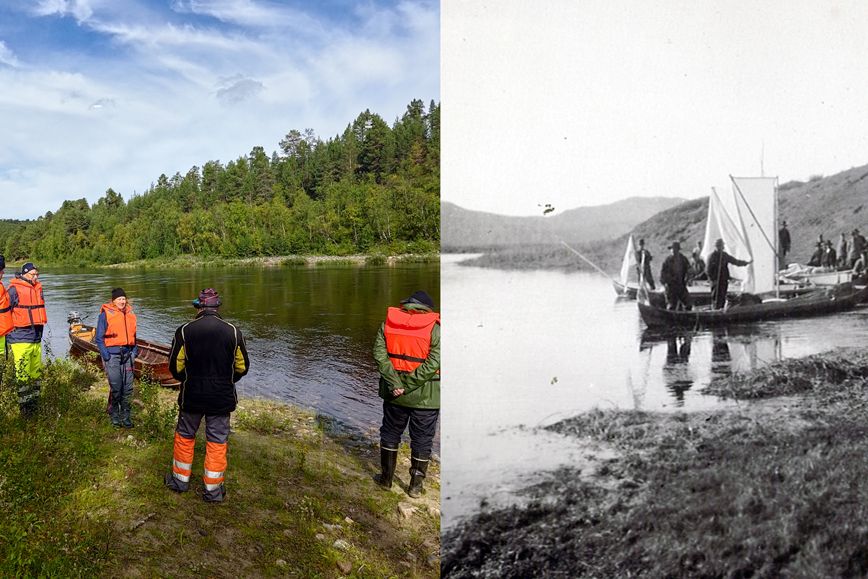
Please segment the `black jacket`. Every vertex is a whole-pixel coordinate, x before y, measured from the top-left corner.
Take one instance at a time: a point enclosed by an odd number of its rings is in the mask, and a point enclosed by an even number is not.
[[[194,320],[179,327],[174,334],[169,360],[169,368],[173,376],[181,382],[178,400],[180,409],[187,412],[209,414],[227,414],[235,410],[237,403],[237,396],[234,384],[249,371],[249,360],[242,334],[236,327],[220,318],[215,310],[206,309],[199,312]]]

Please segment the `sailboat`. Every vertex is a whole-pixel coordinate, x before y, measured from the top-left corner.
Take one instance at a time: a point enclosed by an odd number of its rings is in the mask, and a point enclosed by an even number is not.
[[[709,212],[706,227],[703,258],[707,261],[714,241],[719,238],[724,240],[727,252],[739,259],[752,261],[747,267],[731,272],[732,277],[741,280],[742,298],[739,303],[718,309],[696,307],[692,310],[668,310],[644,292],[639,292],[638,307],[643,320],[648,327],[678,327],[706,325],[719,325],[787,317],[820,315],[850,309],[865,297],[868,287],[855,287],[849,282],[823,288],[808,289],[790,298],[782,297],[777,271],[777,178],[735,178],[730,176],[732,183],[732,196],[722,195],[713,189],[709,202]]]
[[[618,280],[612,279],[612,283],[615,290],[619,297],[634,299],[636,298],[638,289],[638,283],[629,282],[631,272],[635,271],[637,266],[635,244],[631,233],[628,238]]]

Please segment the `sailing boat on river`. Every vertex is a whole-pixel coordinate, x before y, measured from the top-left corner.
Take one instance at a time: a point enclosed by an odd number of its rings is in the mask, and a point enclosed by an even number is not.
[[[777,273],[777,178],[732,178],[732,196],[720,195],[713,189],[709,202],[709,212],[706,227],[703,258],[707,261],[708,255],[715,239],[722,238],[733,257],[752,262],[735,276],[740,278],[742,293],[737,303],[727,305],[724,309],[698,308],[691,310],[667,310],[654,295],[640,289],[638,307],[643,321],[650,327],[717,325],[787,317],[820,315],[850,309],[865,297],[868,287],[855,288],[850,282],[815,289],[788,299],[782,298]]]

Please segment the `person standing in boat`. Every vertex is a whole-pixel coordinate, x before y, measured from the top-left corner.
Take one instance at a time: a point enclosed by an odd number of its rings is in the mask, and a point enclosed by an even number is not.
[[[706,280],[707,278],[705,271],[706,265],[701,256],[702,252],[702,241],[699,240],[691,255],[691,273],[688,281],[693,281]]]
[[[204,417],[205,423],[206,449],[203,480],[204,484],[203,500],[207,502],[224,502],[226,494],[224,482],[227,459],[228,438],[230,431],[230,413],[235,410],[237,403],[235,383],[248,373],[250,365],[245,343],[241,331],[221,318],[218,312],[221,302],[218,293],[212,288],[202,290],[192,305],[198,310],[194,320],[176,329],[169,356],[169,368],[173,376],[181,382],[178,399],[179,415],[174,438],[173,459],[171,472],[167,473],[164,480],[167,487],[176,492],[188,491],[192,468],[196,434]]]
[[[836,268],[841,269],[846,268],[848,257],[848,243],[844,232],[842,232],[839,239],[836,252],[837,256]]]
[[[123,288],[114,288],[111,293],[111,301],[101,306],[95,337],[95,342],[102,358],[110,386],[109,403],[109,412],[112,424],[115,428],[132,428],[131,413],[131,405],[133,393],[133,364],[138,352],[136,341],[137,320]]]
[[[421,495],[429,463],[440,410],[440,315],[434,311],[434,302],[425,291],[417,291],[401,302],[401,307],[388,307],[385,323],[381,324],[372,353],[380,374],[378,394],[383,400],[383,418],[380,430],[381,468],[378,483],[386,489],[391,488],[397,462],[398,450],[404,430],[409,426],[411,455],[410,480],[407,491],[408,495],[415,498]]]
[[[861,235],[858,229],[854,229],[852,232],[851,238],[849,258],[848,266],[852,268],[861,255],[863,250],[868,247],[865,237]]]
[[[715,243],[715,249],[709,256],[706,268],[706,273],[711,284],[712,301],[714,309],[723,309],[726,304],[726,297],[730,278],[729,265],[743,267],[749,265],[752,260],[745,261],[737,259],[724,251],[725,245],[723,239],[717,239]]]
[[[667,302],[667,308],[671,310],[691,310],[691,302],[687,285],[691,272],[691,265],[686,257],[680,253],[680,242],[675,241],[670,245],[671,255],[667,256],[662,265],[660,273],[660,282],[664,285]]]
[[[831,271],[836,269],[837,265],[837,255],[835,249],[833,248],[831,240],[827,240],[823,249],[823,251],[820,264],[823,268]]]
[[[780,258],[781,262],[778,269],[782,269],[786,268],[786,255],[790,252],[791,244],[791,237],[788,229],[786,220],[784,220],[778,233],[778,238],[780,250]]]
[[[18,391],[18,401],[21,415],[26,418],[32,417],[36,412],[39,404],[43,369],[41,341],[47,320],[42,284],[38,281],[38,268],[30,261],[23,265],[21,270],[10,283],[8,291],[12,316],[13,330],[5,337],[12,354]]]
[[[637,270],[640,280],[644,278],[645,282],[653,291],[655,289],[655,285],[650,264],[653,258],[649,251],[645,247],[645,243],[644,239],[640,239],[638,243],[638,249],[636,252],[636,258]]]

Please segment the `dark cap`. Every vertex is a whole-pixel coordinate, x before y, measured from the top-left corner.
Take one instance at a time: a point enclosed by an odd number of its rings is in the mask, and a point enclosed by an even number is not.
[[[22,266],[21,273],[23,275],[31,271],[31,270],[38,269],[32,262],[27,262]]]
[[[715,245],[716,247],[725,245],[724,244],[724,242],[722,238],[718,238],[715,242]]]
[[[199,308],[214,308],[219,307],[222,303],[216,290],[212,288],[208,288],[202,290],[197,298],[192,302],[194,307]]]
[[[126,297],[126,295],[125,291],[121,288],[114,288],[111,293],[111,297],[112,301],[120,297]]]
[[[430,309],[434,309],[434,303],[432,299],[426,292],[422,291],[415,291],[411,296],[400,302],[402,304],[413,304],[426,306]]]
[[[673,241],[669,248],[670,249],[680,250],[680,242],[678,241]]]

